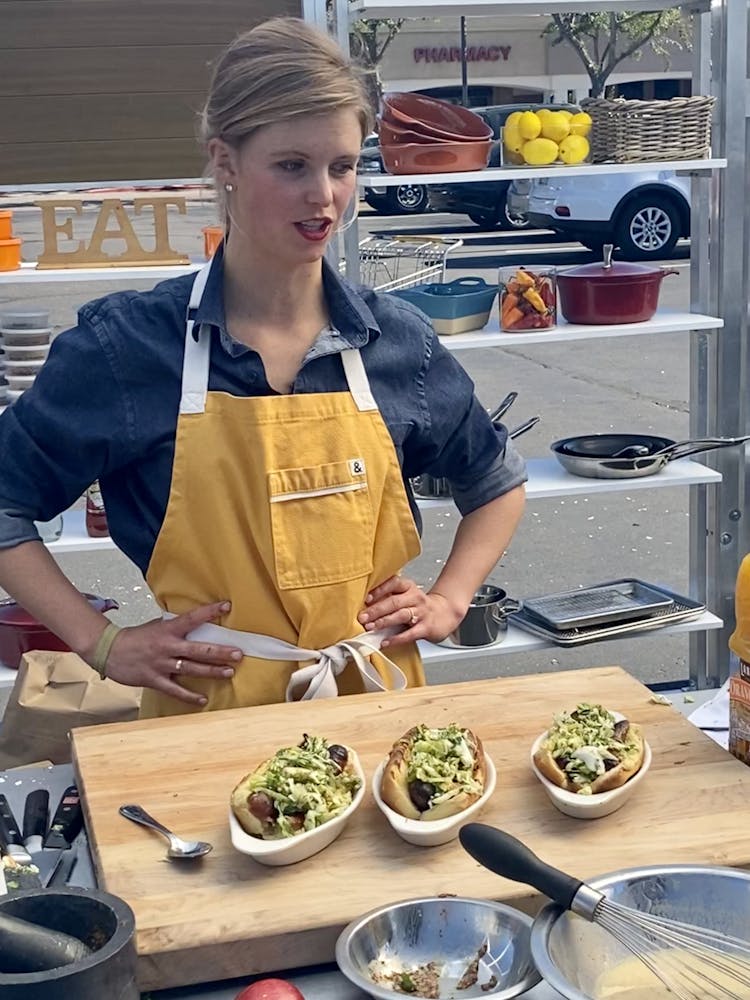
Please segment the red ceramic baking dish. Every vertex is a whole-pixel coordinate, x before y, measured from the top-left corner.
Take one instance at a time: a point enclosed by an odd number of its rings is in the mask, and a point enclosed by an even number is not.
[[[69,647],[56,635],[39,622],[27,611],[11,599],[0,600],[0,663],[8,668],[17,669],[23,654],[32,650],[46,650],[69,651]],[[118,603],[112,599],[99,597],[89,594],[84,594],[91,605],[98,611],[105,613],[119,608]]]
[[[487,166],[492,146],[492,140],[457,143],[441,143],[432,145],[408,144],[393,146],[381,145],[381,152],[383,163],[387,171],[392,174],[406,174],[456,172],[480,170]]]
[[[392,124],[384,119],[380,119],[378,126],[378,134],[382,145],[394,146],[408,144],[418,144],[439,145],[443,143],[454,142],[454,139],[439,139],[417,131],[417,125],[413,129]]]
[[[456,141],[468,141],[492,138],[492,129],[479,115],[464,107],[434,98],[412,93],[392,93],[384,96],[382,117],[393,124],[410,129],[435,138]]]

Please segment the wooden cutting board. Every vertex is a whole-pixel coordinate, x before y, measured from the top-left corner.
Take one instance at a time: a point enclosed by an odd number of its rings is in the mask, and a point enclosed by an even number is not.
[[[100,887],[125,899],[136,914],[141,989],[157,989],[333,961],[336,936],[348,921],[379,905],[411,897],[449,893],[506,900],[533,911],[541,899],[527,887],[503,880],[480,867],[455,842],[436,848],[419,848],[402,842],[376,808],[370,793],[339,839],[312,859],[284,868],[265,868],[231,846],[227,817],[230,792],[243,775],[281,746],[297,743],[305,731],[354,746],[369,779],[394,740],[414,724],[443,725],[453,721],[476,729],[498,770],[498,785],[480,820],[511,832],[552,864],[583,878],[636,865],[681,862],[750,866],[747,814],[750,803],[750,769],[725,752],[672,707],[650,703],[651,692],[620,668],[610,667],[428,687],[385,695],[375,694],[86,728],[73,731],[74,760]],[[649,776],[620,811],[599,820],[573,820],[556,811],[529,768],[529,744],[550,724],[552,715],[583,700],[598,701],[641,724],[654,753]],[[177,865],[165,860],[163,839],[119,816],[119,805],[136,802],[182,836],[212,841],[215,850],[200,863]]]

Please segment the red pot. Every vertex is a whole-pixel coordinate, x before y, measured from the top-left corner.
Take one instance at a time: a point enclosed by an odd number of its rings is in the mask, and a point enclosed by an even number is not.
[[[69,647],[56,635],[39,622],[26,610],[11,599],[0,601],[0,663],[9,668],[17,669],[22,655],[31,650],[46,650],[69,651]],[[99,597],[89,594],[83,594],[96,610],[104,613],[119,608],[118,603],[112,599]]]
[[[611,262],[612,245],[604,247],[604,259],[602,263],[590,264],[559,272],[557,276],[558,302],[560,310],[568,322],[592,325],[623,324],[649,321],[656,311],[663,278],[678,271],[629,262]]]

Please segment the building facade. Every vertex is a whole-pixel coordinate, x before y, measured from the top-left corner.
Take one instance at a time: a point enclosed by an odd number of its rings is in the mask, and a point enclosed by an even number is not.
[[[568,44],[552,45],[543,33],[548,19],[542,16],[513,17],[475,17],[466,19],[467,75],[470,91],[470,103],[474,105],[510,103],[520,100],[576,102],[588,95],[589,79],[578,56]],[[461,97],[461,69],[460,24],[458,19],[442,18],[438,20],[407,21],[386,51],[381,67],[381,79],[386,90],[415,90],[454,100]],[[640,58],[623,61],[609,80],[624,96],[651,99],[690,93],[691,53],[674,48],[668,62],[646,47]]]

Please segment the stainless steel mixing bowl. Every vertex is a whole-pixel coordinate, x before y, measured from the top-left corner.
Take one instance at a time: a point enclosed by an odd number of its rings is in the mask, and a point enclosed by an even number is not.
[[[651,914],[694,924],[750,941],[750,873],[726,867],[687,865],[673,865],[627,869],[586,880],[588,884],[616,902]],[[630,953],[605,930],[550,903],[541,910],[534,921],[531,936],[531,952],[536,965],[545,980],[567,1000],[597,1000],[596,984],[602,974],[630,957]]]
[[[433,961],[441,966],[440,997],[469,999],[485,997],[506,1000],[524,993],[541,980],[529,955],[531,918],[512,907],[491,901],[450,896],[406,900],[375,909],[351,922],[342,932],[336,943],[336,960],[342,973],[358,988],[379,1000],[393,1000],[400,995],[386,983],[379,984],[373,980],[373,971],[379,969],[386,972],[417,968]],[[479,958],[476,984],[457,991],[457,984],[469,965],[486,944],[486,953]]]

